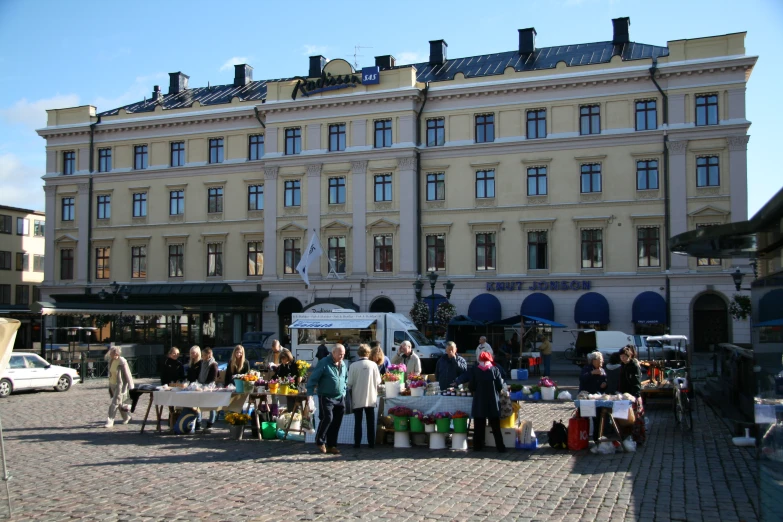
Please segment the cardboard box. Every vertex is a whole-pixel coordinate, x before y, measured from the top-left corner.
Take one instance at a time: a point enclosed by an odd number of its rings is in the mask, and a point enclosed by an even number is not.
[[[501,428],[502,437],[506,448],[514,448],[516,444],[516,428]],[[495,447],[495,443],[494,436],[490,427],[488,425],[485,429],[485,445],[488,447]]]

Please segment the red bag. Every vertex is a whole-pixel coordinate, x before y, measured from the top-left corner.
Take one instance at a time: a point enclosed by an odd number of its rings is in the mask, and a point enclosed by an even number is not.
[[[569,418],[568,433],[568,449],[575,451],[587,449],[589,445],[589,418]]]

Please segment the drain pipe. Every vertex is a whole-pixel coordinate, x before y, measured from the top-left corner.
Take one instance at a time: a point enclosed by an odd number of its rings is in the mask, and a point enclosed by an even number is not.
[[[253,108],[254,110],[255,116],[258,121],[264,129],[266,128],[265,124],[263,122],[260,117],[258,109],[255,105]]]
[[[88,192],[89,196],[88,205],[88,214],[87,261],[87,285],[91,284],[92,279],[91,270],[91,256],[92,248],[91,244],[92,230],[93,189],[94,157],[94,135],[96,126],[101,122],[101,117],[99,114],[96,121],[90,124],[90,138],[89,161],[89,175],[90,173]],[[91,293],[91,287],[87,288]]]
[[[421,116],[427,101],[427,96],[430,84],[431,83],[427,82],[422,92],[423,96],[422,104],[417,112],[416,143],[416,182],[417,186],[416,211],[416,229],[417,245],[416,249],[417,269],[417,274],[422,274],[422,262],[421,253],[422,249],[421,214],[421,195],[419,192],[421,189],[421,155],[419,149],[421,145]]]
[[[663,170],[664,202],[665,220],[664,224],[665,252],[665,289],[666,311],[666,321],[667,333],[670,333],[671,315],[670,271],[671,267],[670,232],[670,200],[669,183],[668,114],[668,96],[660,86],[654,77],[657,70],[657,58],[653,57],[652,62],[652,66],[649,70],[650,78],[662,96],[663,102]]]

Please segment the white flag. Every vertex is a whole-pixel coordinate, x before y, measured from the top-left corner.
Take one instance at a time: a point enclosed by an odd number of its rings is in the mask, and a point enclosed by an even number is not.
[[[309,266],[314,259],[322,255],[322,250],[321,248],[315,232],[313,232],[312,236],[306,251],[305,251],[296,267],[296,271],[300,274],[305,284],[309,286],[309,276],[307,271]]]

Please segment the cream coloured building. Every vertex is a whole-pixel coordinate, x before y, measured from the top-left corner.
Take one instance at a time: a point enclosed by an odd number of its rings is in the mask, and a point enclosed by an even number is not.
[[[46,278],[41,290],[50,314],[70,314],[121,309],[158,318],[126,329],[125,337],[169,339],[176,343],[231,344],[247,330],[261,329],[284,334],[292,312],[343,305],[362,311],[409,311],[415,299],[412,284],[419,273],[438,272],[437,294],[447,279],[456,284],[450,299],[459,313],[490,321],[524,313],[564,323],[641,333],[669,331],[689,335],[699,351],[717,342],[749,340],[748,323],[732,321],[726,308],[734,292],[729,262],[668,255],[666,238],[694,228],[747,219],[747,130],[744,90],[757,57],[745,55],[745,33],[672,41],[664,47],[631,42],[628,18],[614,19],[611,41],[536,49],[534,28],[519,30],[517,49],[479,57],[448,59],[446,41],[432,40],[429,62],[396,67],[393,56],[377,56],[375,65],[356,72],[346,61],[312,57],[301,78],[254,82],[252,67],[238,64],[233,84],[190,89],[187,74],[173,72],[167,94],[156,88],[149,99],[103,113],[91,106],[48,110],[48,126],[38,131],[46,140]],[[308,288],[294,268],[315,232],[325,253],[309,269]],[[563,350],[572,336],[556,330],[554,345]],[[330,275],[329,256],[339,277]]]

